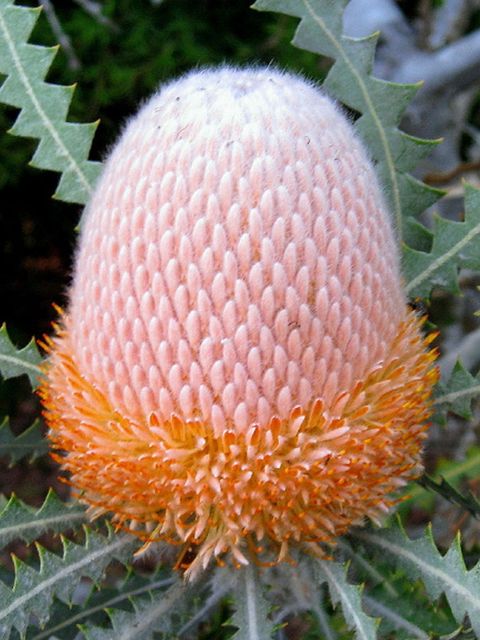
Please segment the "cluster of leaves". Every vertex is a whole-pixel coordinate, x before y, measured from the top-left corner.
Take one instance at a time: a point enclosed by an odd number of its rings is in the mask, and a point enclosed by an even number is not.
[[[237,572],[215,568],[192,587],[166,569],[146,571],[129,565],[135,545],[130,536],[113,532],[106,524],[86,525],[83,507],[64,502],[52,491],[37,510],[13,496],[0,502],[0,546],[14,545],[13,566],[0,574],[0,634],[2,638],[68,638],[140,640],[161,637],[233,637],[237,640],[264,640],[284,637],[283,621],[294,615],[311,624],[304,637],[323,637],[329,640],[389,638],[408,639],[480,637],[480,565],[470,557],[467,569],[459,536],[442,556],[429,529],[412,540],[397,521],[382,528],[356,530],[339,543],[336,558],[325,562],[299,556],[297,566],[260,571],[251,566]],[[404,250],[404,272],[409,294],[427,299],[434,288],[455,294],[459,291],[458,276],[460,268],[480,269],[480,253],[475,250],[480,232],[480,191],[466,187],[464,220],[455,222],[438,217],[430,230],[413,218],[436,200],[440,194],[414,179],[410,173],[432,144],[406,135],[398,127],[401,116],[418,87],[382,82],[370,73],[377,36],[356,40],[342,33],[343,0],[257,0],[254,9],[292,16],[299,21],[293,43],[303,51],[329,57],[333,62],[324,83],[325,89],[359,115],[355,124],[376,162]],[[86,203],[101,165],[88,159],[96,124],[79,124],[66,121],[73,89],[44,81],[56,50],[28,43],[39,12],[7,0],[0,0],[0,72],[7,77],[0,90],[0,101],[21,111],[10,133],[39,140],[31,164],[62,175],[54,197],[66,202]],[[136,25],[121,50],[135,50],[139,58],[139,77],[127,72],[111,83],[126,92],[149,75],[159,80],[158,67],[177,72],[186,64],[182,55],[190,46],[201,61],[204,42],[200,34],[178,43],[179,58],[166,51],[151,63],[149,50]],[[433,492],[478,518],[480,506],[474,495],[459,488],[460,477],[480,472],[480,454],[475,450],[466,463],[452,463],[441,478],[426,477],[411,492],[408,508],[425,492]],[[470,419],[472,400],[480,391],[480,382],[458,362],[450,378],[438,384],[436,400],[439,416],[449,411]],[[0,374],[5,381],[26,375],[34,390],[42,359],[33,341],[18,349],[4,327],[0,331]],[[13,465],[44,455],[46,446],[39,418],[15,436],[7,418],[0,425],[0,454]],[[117,66],[113,72],[100,52],[101,62],[85,82],[95,82],[123,72]],[[92,27],[90,38],[102,38],[107,51],[107,36]],[[164,25],[166,30],[177,28],[174,17]],[[113,11],[113,2],[105,2],[106,15]],[[149,25],[141,22],[140,32],[149,33]],[[180,2],[180,13],[187,10]]]

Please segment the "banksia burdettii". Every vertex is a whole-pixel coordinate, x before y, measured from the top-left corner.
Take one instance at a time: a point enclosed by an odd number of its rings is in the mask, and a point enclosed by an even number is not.
[[[109,512],[117,524],[146,539],[180,543],[193,559],[191,572],[230,553],[236,563],[287,559],[291,545],[307,544],[316,552],[368,516],[374,519],[396,501],[390,495],[421,471],[421,449],[436,375],[419,320],[407,306],[399,271],[399,257],[388,215],[371,164],[348,122],[319,90],[302,79],[270,69],[224,69],[196,72],[168,85],[150,99],[127,125],[106,163],[102,177],[85,213],[68,307],[55,338],[49,341],[50,355],[41,391],[53,446],[80,499],[90,505],[92,516]]]

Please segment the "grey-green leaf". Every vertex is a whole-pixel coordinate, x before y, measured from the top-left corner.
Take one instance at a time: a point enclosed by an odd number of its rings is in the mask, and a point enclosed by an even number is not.
[[[59,533],[78,527],[86,519],[84,507],[78,503],[66,503],[60,500],[51,489],[40,509],[30,507],[13,495],[11,497],[0,513],[0,548],[17,539],[22,540],[27,543],[34,541],[37,537],[48,531]]]
[[[25,459],[32,461],[38,457],[45,454],[48,450],[48,442],[42,432],[42,424],[40,419],[36,419],[30,426],[17,436],[13,434],[10,428],[8,418],[5,418],[0,425],[0,456],[9,458],[10,464],[14,464],[20,460]]]
[[[433,287],[437,286],[454,293],[459,293],[458,278],[458,272],[461,267],[480,270],[480,190],[466,183],[465,188],[465,219],[461,222],[455,222],[436,216],[434,225],[432,246],[429,252],[416,250],[409,247],[404,247],[404,272],[406,280],[406,291],[411,296],[428,297]]]
[[[449,378],[445,383],[442,379],[436,386],[435,401],[435,407],[442,411],[449,410],[466,419],[471,419],[472,415],[471,406],[472,400],[480,395],[480,379],[479,375],[473,376],[468,372],[460,361],[457,361]]]
[[[170,622],[172,617],[176,616],[179,611],[183,609],[192,590],[192,586],[178,578],[166,591],[153,594],[147,597],[135,598],[130,599],[134,611],[113,609],[107,610],[113,627],[108,629],[90,625],[82,626],[82,630],[87,640],[152,640],[154,632],[161,631],[166,632],[171,631]]]
[[[458,627],[444,602],[437,606],[430,601],[420,581],[412,581],[396,567],[387,567],[383,561],[379,559],[376,564],[376,568],[383,576],[383,580],[373,586],[369,581],[362,598],[365,609],[368,613],[381,618],[379,633],[380,637],[391,637],[393,632],[396,640],[412,640],[416,638],[428,639],[454,632]]]
[[[263,588],[259,575],[255,568],[251,564],[240,568],[237,579],[233,589],[232,594],[234,601],[235,612],[232,618],[232,622],[238,629],[231,640],[270,640],[273,635],[273,625],[268,616],[271,607],[264,597]]]
[[[14,135],[39,139],[39,143],[31,162],[32,166],[61,173],[61,179],[54,197],[69,202],[84,204],[89,198],[102,164],[87,160],[93,137],[98,123],[81,124],[68,122],[66,120],[74,88],[46,83],[44,79],[57,51],[57,47],[50,48],[29,44],[28,39],[40,13],[40,9],[14,5],[11,0],[0,0],[0,72],[7,77],[0,89],[0,102],[19,108],[21,112],[10,131]]]
[[[25,374],[27,375],[33,388],[37,387],[40,370],[39,364],[43,361],[33,338],[27,345],[19,350],[11,341],[4,323],[0,328],[0,374],[5,379],[13,378]]]
[[[40,561],[40,570],[36,570],[14,557],[15,569],[15,581],[12,590],[0,580],[0,637],[7,639],[13,626],[22,637],[33,615],[41,627],[48,621],[50,606],[55,595],[64,602],[69,603],[76,587],[83,577],[90,577],[95,583],[100,580],[108,564],[114,559],[126,562],[130,557],[136,543],[127,535],[105,537],[87,529],[85,545],[79,545],[63,540],[64,549],[61,557],[49,552],[37,545]]]
[[[462,623],[466,613],[468,614],[475,633],[480,637],[480,562],[469,570],[466,569],[458,535],[446,554],[442,556],[435,545],[430,526],[421,538],[413,540],[409,539],[402,527],[398,524],[388,529],[370,531],[362,530],[354,532],[354,538],[359,540],[382,555],[385,560],[404,569],[412,579],[421,578],[431,598],[436,599],[444,592],[457,623]]]
[[[57,637],[66,640],[73,640],[78,637],[78,627],[80,623],[93,625],[100,619],[105,616],[105,609],[123,606],[131,599],[155,592],[156,599],[160,599],[162,591],[173,584],[175,578],[165,576],[161,578],[158,573],[146,576],[129,572],[124,581],[112,588],[92,589],[86,601],[79,604],[67,605],[55,598],[49,622],[46,627],[41,630],[30,626],[27,635],[27,640],[52,640]]]
[[[368,616],[362,609],[362,587],[348,583],[346,576],[347,567],[336,562],[330,561],[317,560],[316,565],[317,569],[316,576],[319,581],[327,581],[333,604],[340,603],[346,621],[350,628],[355,631],[355,638],[358,640],[375,640],[377,636],[376,631],[378,625],[378,621]]]
[[[382,602],[374,597],[365,594],[364,599],[365,604],[373,615],[375,615],[387,621],[397,630],[407,632],[411,640],[417,639],[420,640],[429,640],[430,636],[418,626],[406,619],[398,609],[398,603],[396,606],[389,603]]]

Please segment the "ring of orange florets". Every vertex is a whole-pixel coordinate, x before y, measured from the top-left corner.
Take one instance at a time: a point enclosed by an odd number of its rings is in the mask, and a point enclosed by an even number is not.
[[[391,346],[388,359],[376,367],[350,390],[339,395],[329,408],[318,398],[307,408],[296,407],[286,421],[275,417],[265,426],[252,425],[244,434],[228,429],[217,438],[202,420],[184,421],[175,415],[162,423],[154,413],[143,419],[122,415],[111,406],[104,394],[78,372],[69,345],[67,332],[62,330],[50,344],[52,355],[40,390],[54,448],[62,454],[53,454],[67,472],[81,500],[90,505],[92,515],[111,512],[119,526],[128,528],[148,542],[159,539],[194,549],[193,570],[230,551],[237,563],[247,563],[246,552],[261,555],[265,548],[277,547],[276,560],[288,559],[288,545],[301,542],[330,543],[368,515],[373,518],[396,501],[388,495],[419,472],[422,439],[429,413],[429,396],[438,375],[432,365],[435,354],[425,348],[432,338],[421,339],[420,321],[410,313]]]

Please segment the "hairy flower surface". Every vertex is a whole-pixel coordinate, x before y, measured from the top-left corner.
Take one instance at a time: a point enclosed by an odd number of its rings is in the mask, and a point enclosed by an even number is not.
[[[182,545],[192,559],[191,572],[230,552],[238,564],[257,554],[261,560],[286,560],[291,544],[308,543],[317,551],[367,516],[374,518],[395,502],[389,494],[420,473],[422,442],[436,375],[419,320],[407,307],[400,276],[398,249],[372,166],[348,122],[318,89],[300,78],[273,69],[221,69],[196,72],[170,84],[151,98],[128,124],[111,154],[84,217],[68,307],[55,338],[49,341],[51,351],[41,390],[51,439],[80,499],[90,505],[92,515],[110,512],[117,523],[148,540],[163,540]]]

